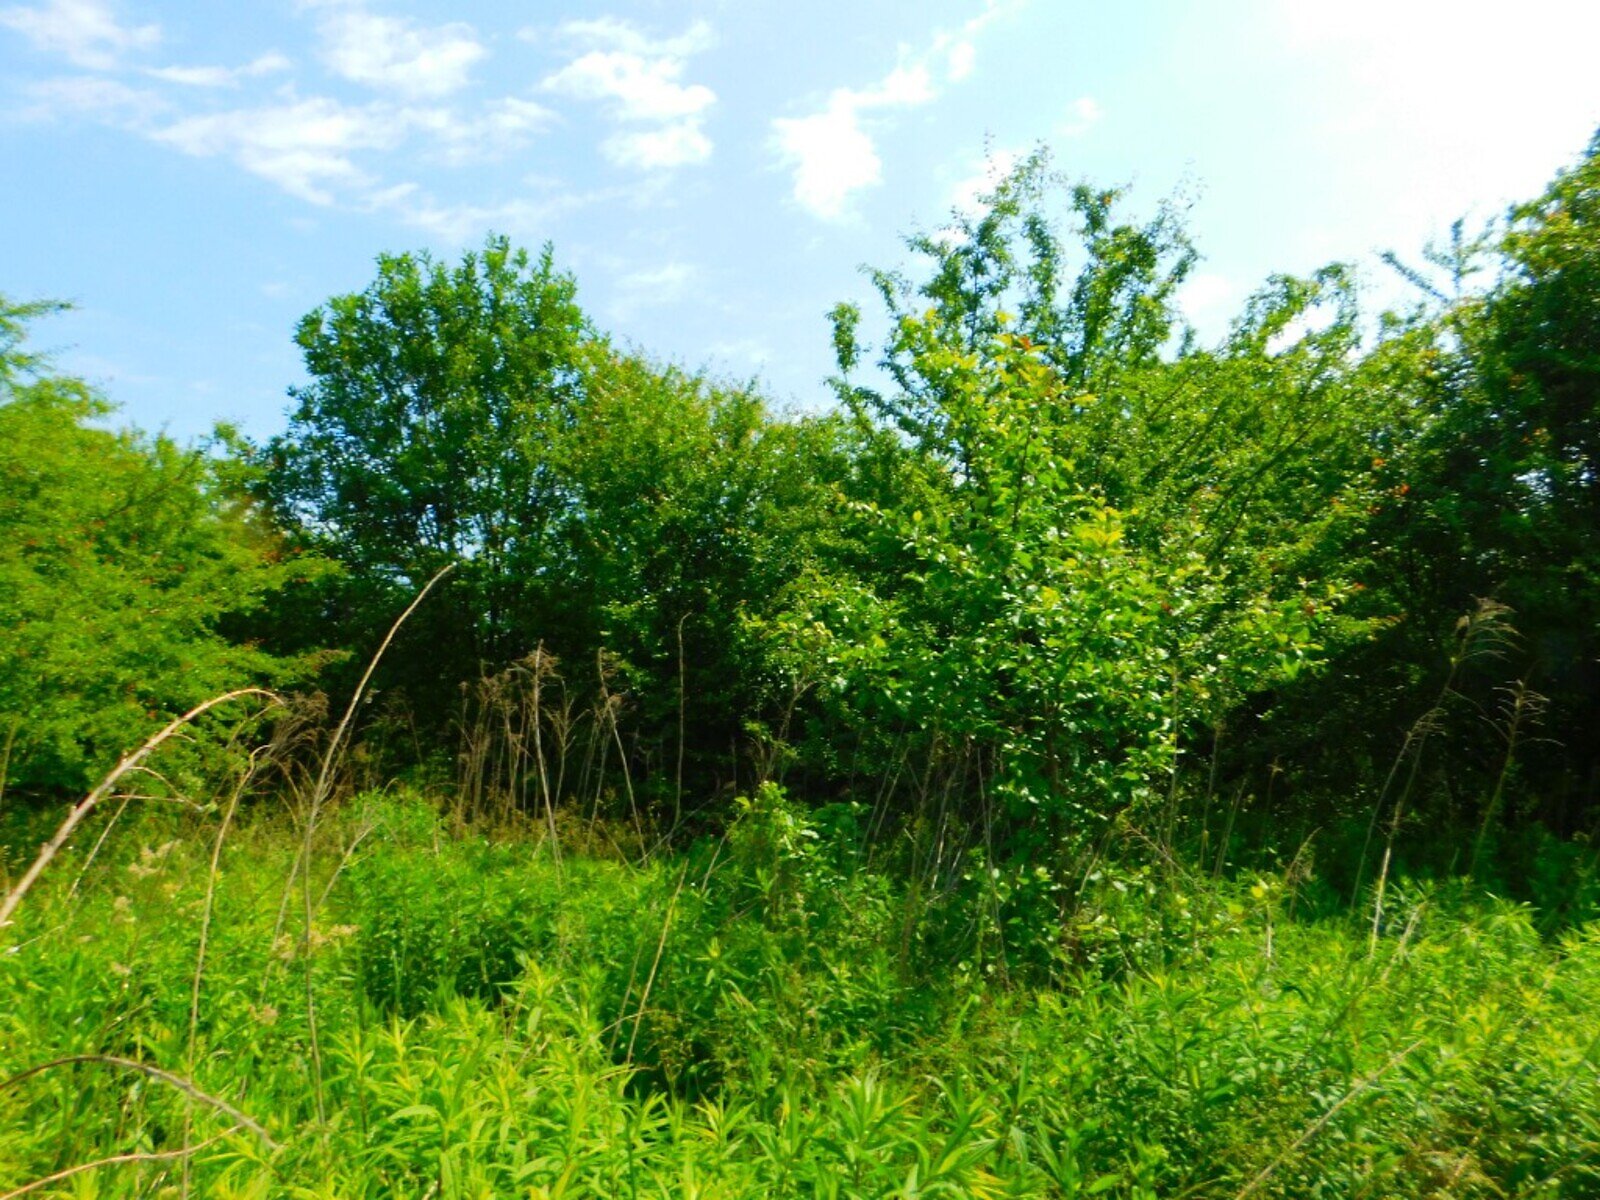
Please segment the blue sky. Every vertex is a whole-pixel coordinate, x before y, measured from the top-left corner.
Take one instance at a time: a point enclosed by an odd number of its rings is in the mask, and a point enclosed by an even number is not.
[[[1067,173],[1132,186],[1136,208],[1179,192],[1193,200],[1191,227],[1205,258],[1184,299],[1193,321],[1212,335],[1265,274],[1343,259],[1365,263],[1376,301],[1386,294],[1376,250],[1412,252],[1461,214],[1482,218],[1537,190],[1600,126],[1600,5],[1591,0],[1340,0],[921,0],[442,4],[431,0],[256,0],[222,5],[149,0],[0,0],[0,214],[7,232],[0,291],[15,299],[64,298],[78,307],[36,331],[64,367],[93,379],[133,422],[189,438],[225,418],[262,437],[282,427],[286,388],[302,377],[291,334],[298,317],[329,295],[365,287],[379,252],[426,248],[450,257],[495,229],[533,247],[550,240],[600,325],[657,357],[762,381],[780,403],[821,405],[829,366],[828,307],[867,295],[858,267],[903,264],[901,234],[938,227],[997,169],[1042,142]]]

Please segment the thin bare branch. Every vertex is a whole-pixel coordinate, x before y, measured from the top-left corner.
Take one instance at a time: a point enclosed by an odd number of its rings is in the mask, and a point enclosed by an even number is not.
[[[1424,1043],[1419,1038],[1394,1055],[1379,1069],[1359,1081],[1322,1115],[1308,1126],[1296,1139],[1270,1162],[1236,1195],[1235,1200],[1245,1200],[1257,1191],[1287,1161],[1322,1130],[1340,1111],[1398,1065]]]
[[[51,840],[44,845],[35,861],[0,905],[0,929],[8,925],[14,912],[39,877],[79,825],[108,795],[112,794],[123,777],[140,766],[149,755],[168,739],[207,711],[225,703],[250,696],[265,697],[271,706],[283,703],[276,694],[261,688],[246,688],[229,692],[206,701],[171,722],[118,764],[91,792],[70,811]]]
[[[113,1055],[86,1054],[62,1057],[27,1069],[0,1082],[0,1091],[7,1090],[31,1077],[61,1066],[77,1064],[94,1064],[112,1066],[141,1073],[177,1089],[193,1099],[212,1107],[233,1119],[239,1127],[250,1131],[268,1148],[275,1151],[281,1147],[261,1124],[228,1102],[203,1090],[190,1080],[150,1064]]]
[[[187,1158],[240,1131],[242,1127],[236,1126],[199,1143],[170,1151],[148,1152],[130,1152],[76,1165],[23,1185],[0,1196],[0,1200],[12,1200],[79,1174],[105,1167],[133,1163],[170,1161]]]

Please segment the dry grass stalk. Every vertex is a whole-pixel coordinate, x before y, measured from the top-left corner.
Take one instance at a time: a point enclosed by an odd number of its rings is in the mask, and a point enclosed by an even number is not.
[[[105,1167],[135,1163],[166,1162],[187,1158],[240,1131],[243,1126],[236,1126],[199,1143],[168,1151],[146,1152],[131,1152],[75,1165],[23,1185],[0,1196],[0,1200],[12,1200],[80,1174]]]
[[[281,1148],[261,1124],[228,1102],[205,1091],[188,1079],[141,1061],[111,1055],[83,1054],[61,1057],[27,1069],[0,1082],[0,1091],[7,1090],[29,1078],[57,1067],[78,1064],[94,1064],[112,1066],[140,1073],[172,1087],[193,1099],[214,1108],[234,1120],[237,1128],[247,1130],[255,1136],[270,1150],[275,1151]]]
[[[239,776],[231,793],[214,841],[210,859],[194,970],[192,978],[187,1043],[186,1067],[191,1073],[195,1070],[201,994],[215,903],[216,887],[220,872],[220,860],[226,839],[243,797],[259,773],[263,760],[282,750],[285,740],[281,735],[271,744],[251,750],[245,770]],[[183,1159],[183,1195],[188,1196],[190,1188],[190,1158]],[[186,1113],[184,1127],[184,1147],[188,1147],[192,1129],[190,1114]]]
[[[309,1038],[318,1121],[325,1127],[327,1119],[322,1057],[314,994],[312,963],[312,938],[316,907],[312,894],[312,864],[315,831],[322,808],[330,794],[334,770],[341,757],[340,751],[376,669],[400,630],[440,580],[455,568],[451,562],[434,574],[392,625],[368,663],[323,755],[316,781],[309,795],[301,851],[296,864],[303,885],[304,905],[304,923],[302,949]]]
[[[174,720],[146,741],[139,749],[128,755],[81,801],[71,810],[49,842],[45,843],[34,862],[0,904],[0,928],[7,926],[21,901],[80,824],[108,796],[113,794],[119,782],[126,776],[140,767],[157,748],[204,713],[225,703],[251,696],[265,697],[271,706],[283,703],[276,694],[261,688],[246,688],[232,691],[206,701]]]
[[[1374,1085],[1423,1044],[1420,1038],[1392,1056],[1382,1067],[1359,1081],[1270,1162],[1235,1196],[1235,1200],[1246,1200],[1263,1186],[1279,1168],[1312,1139],[1346,1106]]]
[[[685,861],[676,886],[670,898],[663,921],[663,925],[649,973],[642,990],[625,1057],[625,1063],[632,1063],[636,1042],[665,948],[677,904],[684,887],[688,866]]]

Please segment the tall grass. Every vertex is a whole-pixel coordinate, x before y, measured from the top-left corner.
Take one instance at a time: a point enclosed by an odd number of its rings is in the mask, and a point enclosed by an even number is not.
[[[966,924],[923,922],[905,943],[906,890],[864,866],[852,838],[805,816],[767,788],[718,841],[644,864],[569,849],[558,865],[543,814],[522,833],[456,827],[453,814],[415,796],[366,794],[327,808],[310,837],[293,813],[260,801],[208,817],[184,810],[132,809],[72,895],[76,845],[18,909],[0,965],[0,1193],[85,1196],[192,1194],[217,1197],[1016,1196],[1588,1196],[1600,1193],[1599,929],[1541,939],[1528,911],[1453,886],[1427,889],[1390,879],[1376,948],[1365,920],[1291,917],[1303,876],[1221,880],[1102,873],[1058,938],[1054,968],[1001,988]],[[284,882],[295,872],[317,900],[305,930],[279,921]],[[311,1063],[314,1035],[322,1051],[320,1108]]]

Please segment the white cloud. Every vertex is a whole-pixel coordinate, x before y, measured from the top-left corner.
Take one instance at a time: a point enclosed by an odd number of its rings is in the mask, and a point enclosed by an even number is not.
[[[838,220],[847,214],[850,195],[882,181],[882,164],[873,139],[862,126],[862,115],[879,110],[918,107],[936,98],[938,93],[927,63],[915,62],[898,66],[877,83],[865,89],[836,88],[821,111],[805,117],[774,119],[773,132],[780,159],[794,170],[794,199],[815,216],[829,220]]]
[[[338,192],[371,187],[373,181],[351,158],[356,151],[393,148],[404,138],[406,122],[401,115],[380,106],[346,106],[327,98],[312,98],[287,103],[186,117],[153,133],[154,139],[195,157],[223,156],[293,195],[317,205],[332,205]]]
[[[951,82],[959,82],[972,74],[976,61],[976,49],[972,41],[961,41],[951,47],[947,62],[947,76]]]
[[[831,93],[822,111],[804,117],[775,119],[771,125],[780,160],[794,171],[793,196],[799,204],[814,215],[825,220],[838,220],[846,215],[851,194],[882,182],[882,163],[874,142],[862,124],[863,115],[879,110],[916,107],[934,100],[938,94],[928,67],[923,62],[899,65],[879,82],[865,89],[840,88]]]
[[[454,92],[468,84],[471,68],[487,54],[471,26],[459,22],[425,28],[406,18],[381,16],[367,11],[357,2],[337,0],[319,5],[325,11],[318,28],[323,40],[323,59],[332,71],[351,82],[412,97],[440,97]]]
[[[943,65],[945,77],[949,82],[959,82],[971,75],[976,65],[976,40],[988,25],[1000,17],[1022,7],[1028,0],[986,0],[984,10],[967,21],[954,32],[942,31],[935,35],[927,56],[930,62]]]
[[[754,338],[739,338],[714,342],[707,348],[710,356],[715,360],[738,361],[758,368],[765,365],[774,356],[770,346],[764,341]]]
[[[648,170],[702,163],[711,157],[714,145],[704,129],[705,116],[716,101],[716,94],[706,85],[683,82],[689,56],[712,45],[711,29],[701,21],[677,37],[653,41],[630,24],[612,17],[566,23],[557,31],[567,39],[591,48],[542,80],[543,90],[606,106],[610,120],[625,126],[648,126],[616,132],[602,143],[602,153],[616,165]]]
[[[711,157],[714,145],[697,121],[681,121],[654,130],[617,133],[606,139],[600,148],[607,159],[617,165],[642,170],[651,170],[703,163]]]
[[[1525,0],[1513,11],[1493,0],[1456,0],[1443,20],[1437,5],[1358,0],[1318,4],[1276,0],[1267,9],[1287,52],[1315,69],[1347,98],[1315,132],[1340,147],[1369,179],[1362,183],[1367,195],[1384,197],[1381,214],[1373,213],[1400,243],[1426,238],[1475,201],[1481,216],[1543,187],[1553,165],[1577,154],[1600,121],[1593,48],[1600,43],[1600,5],[1570,0]]]
[[[974,39],[998,16],[1018,5],[989,0],[983,11],[955,31],[937,33],[922,54],[902,54],[901,62],[878,82],[865,88],[836,88],[820,110],[805,116],[776,118],[772,123],[773,143],[780,163],[792,171],[794,200],[804,209],[822,220],[838,220],[847,216],[853,194],[882,182],[882,160],[864,122],[876,113],[919,107],[939,98],[939,78],[956,83],[970,76],[977,60]]]
[[[217,66],[173,66],[147,69],[144,74],[166,82],[188,87],[205,88],[237,87],[242,81],[288,70],[293,66],[285,56],[275,53],[267,53],[242,66],[233,68]]]
[[[131,87],[118,81],[97,76],[71,76],[28,85],[24,91],[32,103],[21,113],[25,119],[46,120],[72,115],[90,116],[115,127],[139,129],[167,109],[168,105],[153,91]]]
[[[122,130],[193,158],[224,160],[311,205],[380,213],[450,240],[490,225],[531,230],[589,198],[560,191],[497,203],[456,204],[438,200],[415,184],[394,182],[400,151],[410,161],[449,167],[502,157],[524,145],[557,119],[551,109],[529,97],[508,96],[462,103],[436,99],[466,82],[466,70],[484,53],[466,26],[425,27],[368,13],[363,0],[301,0],[314,14],[328,60],[341,75],[398,93],[361,102],[299,93],[292,83],[224,107],[207,95],[293,69],[287,57],[269,52],[239,66],[171,64],[140,69],[141,86],[101,75],[81,74],[23,86],[26,119],[84,118]],[[639,141],[619,142],[608,152],[645,165],[696,160],[710,152],[696,128],[658,121],[638,130]],[[7,24],[44,37],[38,24],[50,12],[109,13],[102,3],[61,2],[0,13]],[[131,46],[153,42],[155,34],[130,33],[116,41],[102,22],[80,21],[73,53],[82,58],[81,46]],[[52,46],[67,48],[66,35],[52,27]]]
[[[548,127],[555,119],[555,113],[535,102],[515,97],[503,97],[489,102],[476,111],[464,113],[449,108],[412,108],[404,110],[402,115],[407,124],[423,131],[434,140],[440,160],[451,165],[496,159],[526,144],[530,137]]]
[[[462,245],[479,239],[490,230],[510,235],[541,236],[548,230],[550,222],[563,214],[583,207],[600,197],[565,190],[542,198],[518,198],[490,204],[442,202],[411,182],[373,192],[362,205],[367,211],[382,212],[447,244]]]
[[[664,57],[648,58],[627,51],[593,52],[584,55],[544,80],[544,89],[591,101],[612,101],[617,119],[635,121],[664,121],[698,115],[715,102],[715,93],[703,85],[684,85],[678,81],[685,67],[684,60]]]
[[[39,49],[63,55],[73,64],[87,69],[106,70],[116,67],[125,54],[153,47],[161,41],[161,30],[157,24],[123,26],[107,0],[48,0],[38,7],[14,7],[0,10],[0,23],[24,35]]]
[[[656,268],[633,271],[620,277],[616,284],[616,297],[611,307],[613,315],[620,320],[627,319],[640,309],[677,303],[685,297],[691,285],[698,278],[698,271],[691,265],[681,262],[670,262]]]
[[[1235,280],[1223,274],[1206,271],[1192,273],[1179,288],[1176,296],[1177,306],[1189,322],[1207,335],[1215,335],[1225,330],[1227,321],[1244,299],[1244,291]]]
[[[856,191],[882,182],[882,163],[872,139],[861,127],[852,92],[836,91],[824,111],[802,118],[777,118],[773,123],[774,136],[781,161],[793,168],[793,196],[798,203],[814,216],[834,221],[846,215],[849,198]]]
[[[852,104],[859,111],[883,108],[920,106],[938,97],[929,69],[924,63],[905,66],[898,66],[877,85],[864,91],[852,93]]]
[[[627,21],[612,16],[604,16],[599,18],[564,22],[557,30],[561,36],[579,43],[604,46],[646,57],[686,58],[710,48],[716,43],[712,27],[703,20],[696,21],[681,35],[664,39],[651,39]],[[520,35],[535,41],[539,35],[532,29],[525,29]]]
[[[1083,136],[1103,118],[1103,109],[1093,97],[1085,96],[1073,101],[1068,107],[1068,115],[1058,127],[1058,131],[1064,136],[1071,137]]]
[[[361,156],[396,150],[420,137],[435,159],[449,166],[498,157],[518,147],[554,117],[539,103],[506,96],[471,110],[424,106],[399,107],[382,102],[351,106],[323,96],[243,108],[191,115],[145,132],[156,141],[195,157],[223,157],[303,200],[324,206],[341,201],[370,206],[384,194],[377,175],[357,163]]]

